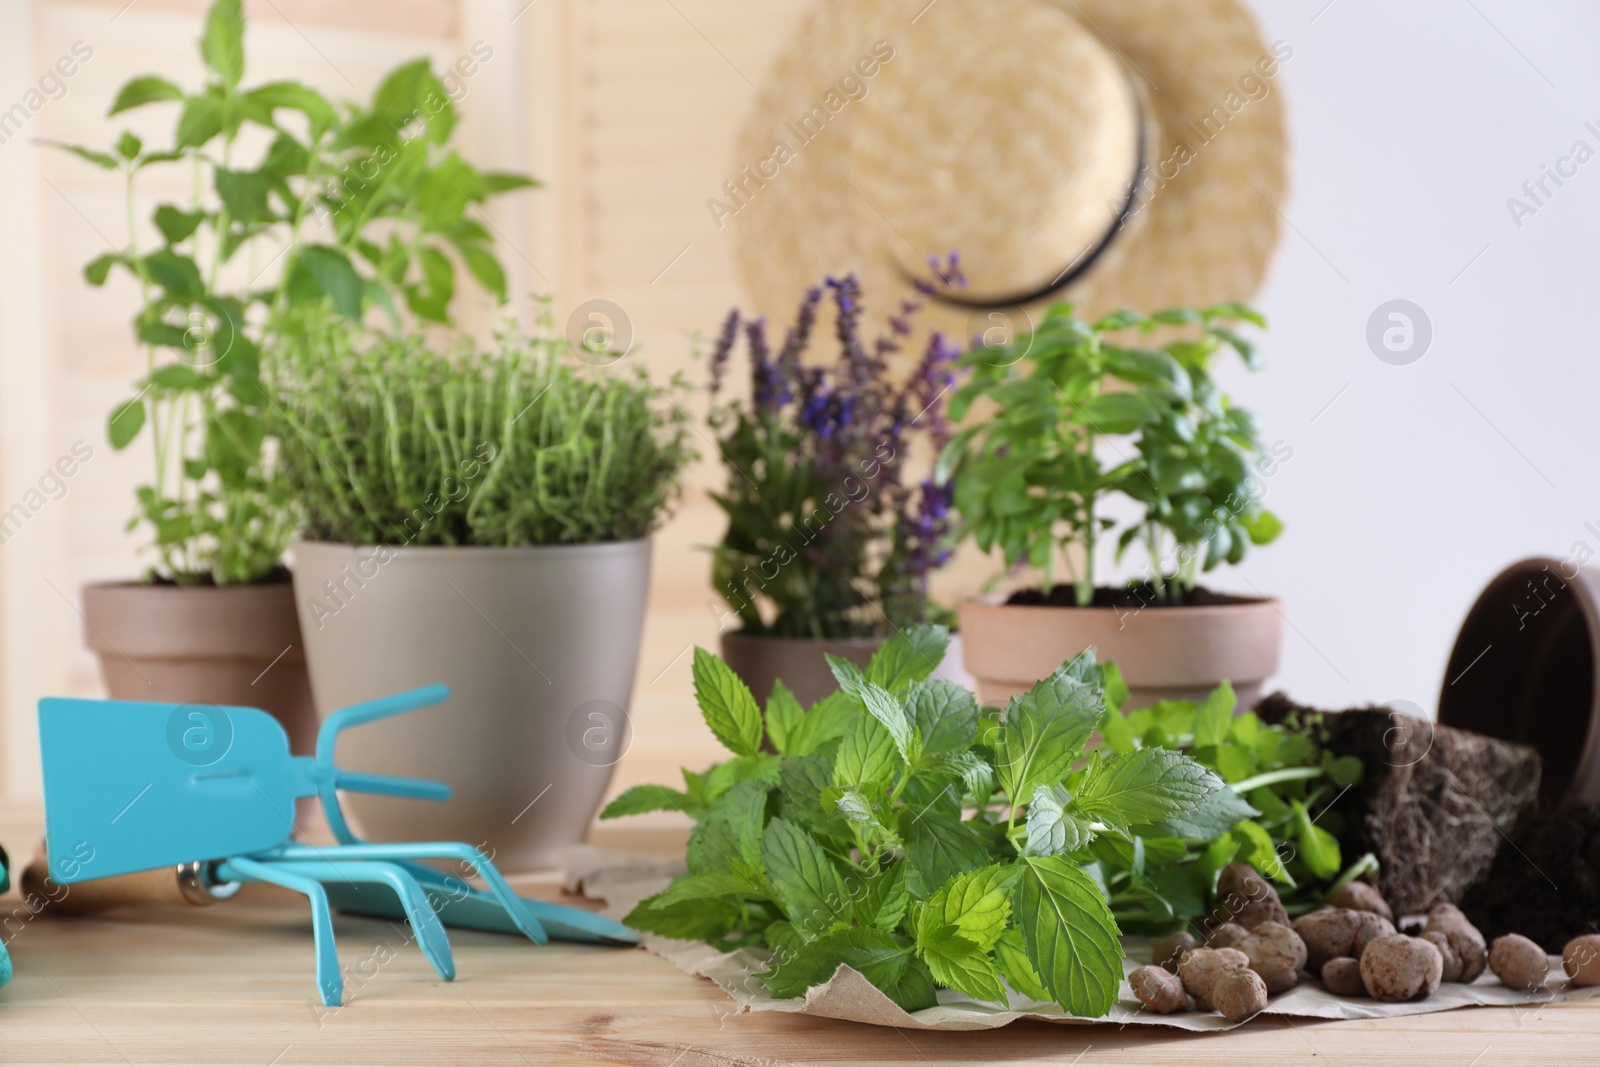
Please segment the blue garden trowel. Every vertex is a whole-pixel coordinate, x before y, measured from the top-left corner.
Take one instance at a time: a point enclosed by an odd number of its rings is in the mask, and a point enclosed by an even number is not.
[[[342,1001],[342,986],[329,909],[408,919],[423,953],[444,981],[455,975],[445,924],[524,935],[542,945],[549,937],[618,945],[637,944],[634,932],[597,914],[516,896],[486,855],[463,843],[372,844],[359,841],[342,815],[338,790],[443,801],[450,793],[443,783],[341,770],[332,759],[338,734],[349,727],[440,703],[450,695],[446,686],[431,686],[340,710],[322,722],[315,757],[290,755],[287,733],[267,712],[247,707],[48,698],[39,701],[49,879],[66,889],[56,910],[70,911],[168,899],[200,904],[230,897],[242,882],[268,882],[305,894],[311,904],[319,990],[325,1006]],[[296,799],[318,795],[338,845],[299,845],[292,840]],[[424,860],[452,860],[477,873],[486,889],[422,864]],[[107,878],[116,878],[125,889],[108,891]]]

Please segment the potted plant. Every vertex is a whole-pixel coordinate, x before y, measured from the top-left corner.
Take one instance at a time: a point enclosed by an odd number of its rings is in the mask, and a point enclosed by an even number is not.
[[[1009,568],[1034,567],[1043,577],[1036,587],[972,598],[959,605],[966,663],[986,701],[999,701],[1024,690],[1065,658],[1089,646],[1119,664],[1131,689],[1131,708],[1164,698],[1200,700],[1222,680],[1231,680],[1243,709],[1255,705],[1262,681],[1277,669],[1283,619],[1276,601],[1215,593],[1197,584],[1199,574],[1242,559],[1249,546],[1272,542],[1283,526],[1261,503],[1267,477],[1289,453],[1285,446],[1264,447],[1255,417],[1225,397],[1212,378],[1212,362],[1225,347],[1236,351],[1253,370],[1261,364],[1253,346],[1232,327],[1238,320],[1265,326],[1255,310],[1232,303],[1204,309],[1169,309],[1146,317],[1124,310],[1089,324],[1075,317],[1070,304],[1053,306],[1033,331],[1005,345],[976,349],[963,359],[973,376],[955,395],[950,410],[958,421],[981,399],[992,405],[992,415],[958,432],[939,459],[938,481],[954,484],[954,501],[968,532],[985,551],[998,548]],[[1098,561],[1109,543],[1118,559],[1137,544],[1148,559],[1142,579],[1120,587],[1097,585]],[[1132,330],[1141,338],[1166,327],[1183,335],[1157,348],[1117,341]],[[1137,510],[1137,518],[1120,523],[1108,513],[1109,500],[1120,497]],[[1069,582],[1055,583],[1057,560],[1066,560]]]
[[[139,488],[130,530],[142,524],[150,531],[157,560],[141,581],[87,584],[83,593],[86,640],[98,655],[107,690],[114,698],[212,702],[263,707],[283,720],[300,752],[313,742],[316,725],[289,576],[280,559],[295,525],[294,508],[271,477],[270,401],[262,376],[285,342],[333,321],[356,321],[373,306],[395,315],[398,296],[419,319],[443,321],[454,286],[455,268],[442,249],[450,248],[488,290],[503,301],[505,283],[485,230],[462,213],[468,202],[533,183],[516,175],[480,174],[445,147],[456,119],[448,94],[423,59],[406,64],[384,79],[368,107],[334,104],[307,86],[285,80],[244,88],[244,22],[238,0],[218,0],[208,12],[199,46],[208,73],[205,86],[192,93],[157,75],[138,76],[119,89],[109,114],[160,104],[175,105],[177,120],[171,144],[157,149],[124,131],[110,151],[59,146],[123,179],[129,224],[127,245],[97,257],[83,269],[87,282],[102,287],[119,270],[138,286],[134,335],[146,353],[146,373],[107,419],[110,444],[122,450],[144,435],[154,454],[151,480]],[[193,199],[155,204],[150,229],[136,226],[137,182],[150,168],[174,165],[195,176]],[[259,142],[268,146],[253,159],[243,158],[244,147]]]
[[[453,694],[442,707],[377,724],[344,742],[343,758],[363,769],[444,780],[454,793],[444,805],[352,795],[348,807],[368,835],[387,840],[441,839],[485,843],[498,864],[513,870],[547,866],[552,848],[581,842],[631,736],[627,718],[647,599],[652,534],[677,494],[679,472],[690,457],[685,419],[639,367],[634,373],[571,358],[546,313],[533,336],[504,334],[491,349],[462,342],[454,352],[438,353],[419,337],[366,340],[342,329],[301,353],[278,384],[282,478],[305,514],[304,539],[295,544],[295,590],[318,707],[324,712],[412,687],[444,682]]]
[[[743,321],[737,309],[727,317],[710,357],[711,423],[728,472],[725,489],[714,497],[728,518],[727,532],[713,551],[713,586],[730,607],[721,620],[740,627],[722,630],[721,651],[730,666],[764,702],[780,679],[804,704],[819,700],[835,686],[824,655],[838,655],[862,665],[890,635],[938,615],[928,600],[928,576],[949,559],[949,488],[909,473],[912,452],[923,441],[937,451],[950,436],[945,406],[959,350],[936,332],[908,380],[893,382],[887,361],[911,332],[918,301],[904,301],[885,334],[869,345],[859,336],[860,286],[850,275],[809,290],[794,323],[774,350],[763,318]],[[827,291],[835,311],[839,357],[830,367],[803,362]],[[728,358],[742,337],[749,352],[751,385],[748,395],[723,397]],[[954,258],[942,275],[955,277]]]

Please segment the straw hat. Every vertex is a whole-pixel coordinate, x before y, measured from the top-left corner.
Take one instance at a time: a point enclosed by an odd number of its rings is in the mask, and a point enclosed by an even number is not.
[[[809,285],[830,274],[856,270],[878,315],[890,313],[906,276],[925,271],[925,258],[959,249],[970,285],[941,299],[931,313],[938,328],[980,333],[998,309],[1037,308],[1065,298],[1091,316],[1126,306],[1140,310],[1250,298],[1258,288],[1278,235],[1285,185],[1285,132],[1277,77],[1293,49],[1266,43],[1240,0],[856,0],[816,0],[766,78],[738,141],[733,177],[707,206],[718,226],[734,231],[740,268],[755,312],[786,315]]]

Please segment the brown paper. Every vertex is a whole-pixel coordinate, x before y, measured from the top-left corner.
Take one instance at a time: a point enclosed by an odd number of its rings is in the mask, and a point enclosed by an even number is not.
[[[711,978],[738,1004],[738,1011],[785,1011],[878,1025],[939,1030],[978,1030],[996,1028],[1023,1018],[1074,1024],[1156,1025],[1195,1031],[1223,1031],[1237,1026],[1214,1012],[1189,1011],[1160,1016],[1143,1008],[1124,981],[1119,999],[1106,1018],[1094,1019],[1070,1015],[1055,1005],[1012,993],[1007,1007],[978,1002],[954,991],[940,990],[938,1005],[908,1014],[851,967],[841,965],[828,983],[810,989],[804,998],[772,999],[758,976],[767,968],[770,952],[752,947],[725,954],[707,944],[642,934],[643,946],[691,975]],[[1444,983],[1426,1000],[1390,1003],[1333,996],[1313,980],[1272,998],[1264,1014],[1327,1019],[1383,1018],[1423,1014],[1471,1006],[1525,1007],[1600,996],[1600,987],[1574,988],[1565,980],[1558,958],[1552,957],[1550,987],[1532,991],[1509,988],[1487,971],[1474,984]],[[642,899],[661,891],[685,868],[681,863],[581,845],[561,851],[555,861],[564,872],[567,890],[605,903],[602,914],[620,920]],[[1125,975],[1149,957],[1148,940],[1124,937],[1124,949],[1137,958],[1124,958]]]

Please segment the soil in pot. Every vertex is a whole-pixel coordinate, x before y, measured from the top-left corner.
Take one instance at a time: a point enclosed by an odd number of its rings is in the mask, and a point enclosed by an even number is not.
[[[1215,592],[1202,586],[1180,591],[1177,596],[1159,595],[1150,582],[1141,582],[1126,586],[1098,586],[1089,605],[1078,605],[1075,587],[1069,584],[1055,584],[1047,593],[1033,586],[1017,590],[1006,599],[1005,604],[1022,606],[1147,608],[1224,605],[1246,602],[1243,598]]]

